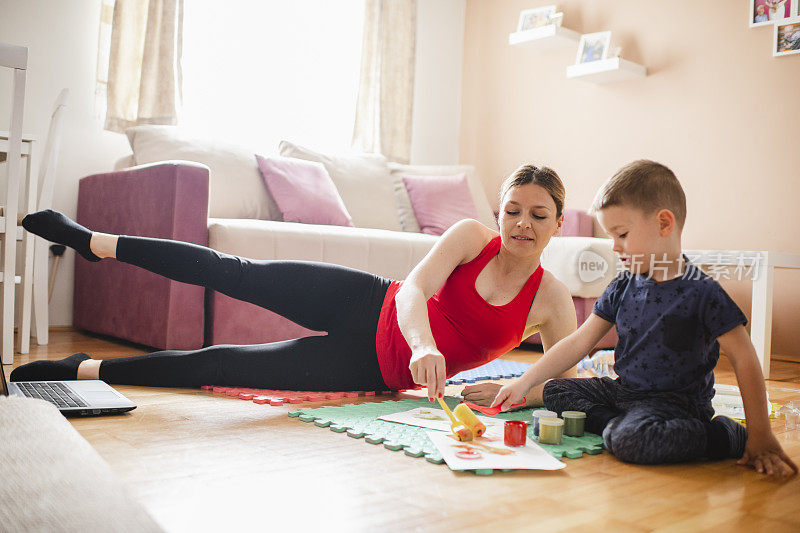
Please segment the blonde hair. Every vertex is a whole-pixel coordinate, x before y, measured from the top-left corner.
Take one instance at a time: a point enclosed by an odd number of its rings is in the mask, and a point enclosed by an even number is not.
[[[680,183],[673,172],[667,167],[659,163],[648,160],[637,160],[619,169],[600,189],[594,199],[590,212],[593,213],[612,206],[625,206],[637,208],[649,214],[661,209],[668,209],[674,214],[678,228],[683,229],[686,216],[686,201],[685,194]]]
[[[501,185],[499,197],[501,204],[505,195],[511,188],[529,184],[534,184],[539,186],[546,190],[553,200],[556,206],[556,218],[560,218],[563,212],[565,197],[565,189],[561,180],[555,171],[547,167],[539,167],[529,164],[521,166],[505,179]]]

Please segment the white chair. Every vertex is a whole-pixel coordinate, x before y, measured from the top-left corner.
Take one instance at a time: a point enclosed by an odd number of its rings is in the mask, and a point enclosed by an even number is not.
[[[11,100],[11,110],[7,154],[6,204],[3,215],[0,219],[0,238],[3,250],[2,259],[2,342],[0,348],[0,358],[3,364],[13,364],[14,344],[13,339],[14,317],[15,276],[17,221],[19,190],[21,178],[21,168],[22,130],[27,64],[27,48],[8,44],[0,43],[0,67],[12,69],[13,81]]]
[[[25,257],[22,279],[23,293],[20,320],[20,353],[29,353],[31,322],[31,311],[33,306],[37,344],[42,345],[48,344],[48,323],[49,319],[48,308],[48,283],[49,243],[26,232],[23,245]],[[27,213],[51,208],[53,203],[55,172],[57,165],[63,116],[70,90],[64,88],[57,97],[51,116],[49,129],[41,159],[41,164],[38,178],[40,189],[37,202],[35,185],[36,177],[32,175],[29,180],[29,190],[27,198]]]

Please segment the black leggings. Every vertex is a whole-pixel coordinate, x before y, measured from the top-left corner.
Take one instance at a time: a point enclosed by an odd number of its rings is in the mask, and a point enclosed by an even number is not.
[[[109,383],[172,387],[198,387],[204,385],[220,385],[275,389],[348,391],[353,390],[388,390],[379,370],[375,344],[378,319],[383,300],[391,280],[361,271],[327,263],[292,261],[257,261],[221,253],[199,245],[169,240],[120,236],[117,245],[117,259],[177,281],[202,286],[234,298],[266,308],[312,330],[328,332],[324,335],[256,345],[218,345],[190,351],[161,351],[139,356],[102,360],[99,378]]]

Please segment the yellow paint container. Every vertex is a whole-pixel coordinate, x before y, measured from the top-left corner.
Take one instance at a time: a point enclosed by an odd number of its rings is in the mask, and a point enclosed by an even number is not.
[[[560,444],[562,441],[562,433],[564,424],[564,420],[557,418],[546,418],[539,418],[539,443],[544,444]]]

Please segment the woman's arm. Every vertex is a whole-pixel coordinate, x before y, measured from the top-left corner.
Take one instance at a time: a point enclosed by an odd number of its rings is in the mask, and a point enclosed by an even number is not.
[[[412,352],[411,362],[409,366],[414,382],[427,387],[430,400],[443,395],[446,379],[445,359],[437,347],[431,330],[427,308],[427,301],[444,283],[456,267],[476,257],[495,233],[475,220],[462,220],[446,231],[430,251],[408,276],[395,296],[398,325]]]
[[[744,455],[737,464],[752,465],[759,473],[786,475],[798,471],[797,467],[783,450],[772,432],[767,413],[766,394],[763,375],[754,348],[744,327],[740,325],[717,338],[720,346],[732,365],[741,393],[747,422],[748,436]]]

